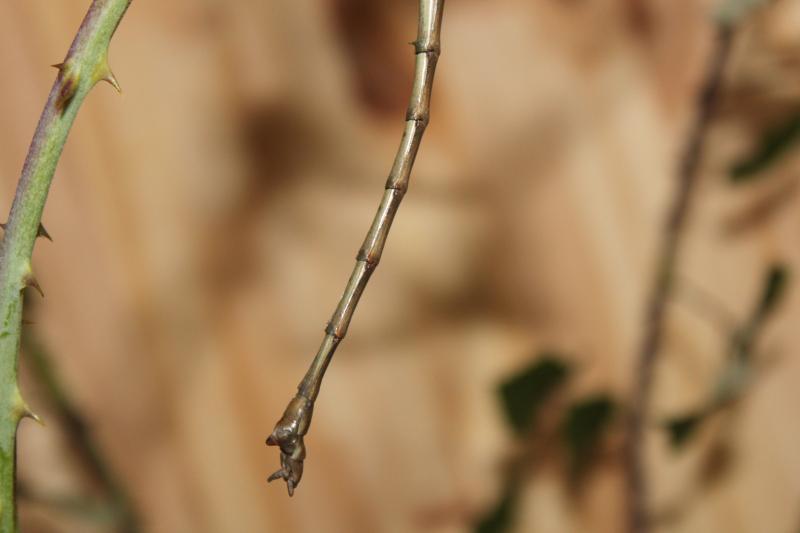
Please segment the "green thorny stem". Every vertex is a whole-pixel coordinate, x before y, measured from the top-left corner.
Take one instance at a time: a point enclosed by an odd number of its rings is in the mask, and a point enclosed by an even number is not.
[[[308,432],[314,404],[319,392],[323,376],[337,347],[345,336],[355,310],[371,275],[378,264],[397,210],[408,188],[411,173],[429,117],[430,103],[434,75],[440,52],[440,37],[444,0],[419,0],[419,19],[418,36],[415,42],[416,64],[414,84],[406,117],[405,130],[376,215],[357,257],[357,261],[343,295],[325,331],[325,337],[308,371],[298,387],[298,392],[289,404],[267,440],[267,444],[280,447],[281,469],[270,476],[268,480],[285,479],[290,497],[301,479],[306,452],[303,437]]]
[[[625,472],[627,480],[627,532],[632,533],[647,533],[652,529],[647,508],[648,497],[646,469],[645,434],[656,360],[663,341],[667,305],[676,281],[676,269],[695,190],[699,179],[699,169],[703,154],[703,147],[721,92],[724,72],[730,52],[736,28],[750,11],[766,2],[762,0],[727,0],[722,3],[715,16],[716,30],[714,49],[697,102],[695,118],[687,140],[678,174],[678,183],[667,218],[652,287],[647,304],[643,335],[639,349],[630,409],[627,419],[627,436],[625,448]]]
[[[17,379],[23,308],[23,290],[28,286],[42,292],[32,272],[31,259],[36,237],[42,235],[41,217],[55,169],[72,125],[83,101],[92,88],[100,81],[106,81],[120,89],[108,65],[108,48],[113,35],[132,0],[93,0],[63,63],[56,65],[59,72],[37,127],[22,173],[0,247],[0,311],[3,317],[0,332],[0,533],[13,533],[17,531],[15,496],[16,450],[16,432],[20,420],[25,417],[36,418],[22,398]]]

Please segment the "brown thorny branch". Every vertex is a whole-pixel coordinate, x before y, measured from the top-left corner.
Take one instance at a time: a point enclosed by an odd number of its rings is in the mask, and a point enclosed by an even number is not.
[[[650,528],[647,510],[648,499],[645,466],[645,426],[650,400],[655,362],[663,340],[665,311],[675,282],[675,272],[688,215],[698,180],[698,169],[702,158],[703,146],[719,96],[725,67],[733,39],[734,27],[729,24],[718,24],[713,55],[698,100],[696,114],[679,169],[677,187],[666,223],[653,286],[650,295],[645,317],[644,332],[639,350],[634,387],[627,424],[628,433],[625,456],[628,497],[628,532],[633,533],[646,533]]]
[[[376,215],[357,256],[357,261],[343,295],[325,331],[325,337],[305,376],[299,385],[297,395],[291,400],[266,443],[280,448],[281,468],[269,477],[269,481],[285,479],[290,497],[301,480],[306,453],[304,438],[309,429],[314,403],[318,395],[323,377],[337,347],[345,336],[355,310],[371,275],[378,265],[395,215],[408,188],[411,172],[425,130],[429,122],[430,102],[435,71],[440,53],[440,37],[444,0],[419,0],[419,18],[418,37],[414,43],[416,58],[415,79],[406,118],[405,130]]]

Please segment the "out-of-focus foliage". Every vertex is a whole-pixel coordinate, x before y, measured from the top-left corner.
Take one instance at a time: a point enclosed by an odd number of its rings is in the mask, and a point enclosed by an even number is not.
[[[547,352],[539,355],[533,363],[502,383],[499,388],[500,401],[507,421],[517,438],[520,451],[511,461],[507,469],[503,493],[497,503],[485,513],[475,526],[475,533],[502,533],[510,530],[514,520],[515,508],[524,471],[533,456],[540,458],[563,447],[567,452],[571,479],[576,480],[590,465],[607,432],[610,428],[618,408],[615,402],[609,394],[600,393],[575,400],[560,412],[557,424],[553,427],[546,423],[541,424],[538,415],[546,402],[563,391],[572,374],[570,367],[562,357],[552,352]],[[557,443],[558,449],[549,448],[546,443]]]
[[[753,378],[753,359],[756,341],[766,321],[774,312],[784,297],[789,283],[789,272],[787,267],[781,264],[775,264],[770,267],[765,274],[761,292],[748,321],[731,333],[729,344],[730,350],[724,366],[706,404],[696,410],[667,420],[665,425],[672,448],[679,449],[691,440],[704,421],[732,403],[741,396]]]
[[[777,161],[794,147],[800,139],[800,113],[792,115],[782,123],[768,130],[754,150],[752,154],[734,164],[730,171],[730,181],[736,184],[745,183],[766,175],[764,171]]]
[[[510,425],[518,435],[523,435],[535,425],[537,413],[543,404],[566,380],[569,374],[569,367],[556,354],[546,353],[537,358],[536,362],[527,368],[516,374],[500,385],[499,392],[504,413]]]
[[[514,483],[508,483],[503,492],[501,499],[495,507],[489,510],[487,514],[481,518],[475,528],[475,533],[504,533],[510,531],[513,525],[513,520],[517,499],[517,490]]]
[[[752,326],[759,326],[770,314],[774,312],[784,296],[789,282],[789,269],[784,265],[778,264],[770,267],[765,280],[761,298],[759,303],[755,310],[751,323]]]
[[[716,14],[716,21],[721,24],[730,25],[738,23],[745,17],[752,12],[752,10],[765,4],[769,0],[722,0],[719,4],[719,8]]]
[[[569,451],[571,464],[570,469],[573,477],[578,477],[586,468],[590,462],[602,438],[609,428],[618,409],[616,404],[610,396],[605,394],[600,394],[580,400],[569,407],[564,419],[562,427],[562,433],[566,446]]]
[[[703,421],[705,414],[701,412],[696,412],[672,418],[666,422],[666,427],[671,445],[676,449],[681,447],[688,442],[695,432],[697,428]]]
[[[21,349],[24,357],[23,362],[35,380],[36,385],[58,424],[51,424],[52,430],[63,432],[65,440],[69,442],[78,463],[89,477],[101,490],[101,494],[97,495],[63,491],[56,493],[44,492],[31,486],[18,483],[18,497],[85,522],[112,526],[118,531],[125,533],[136,533],[141,530],[138,517],[126,489],[99,447],[93,431],[76,405],[54,365],[53,358],[34,333],[29,330],[23,332]]]

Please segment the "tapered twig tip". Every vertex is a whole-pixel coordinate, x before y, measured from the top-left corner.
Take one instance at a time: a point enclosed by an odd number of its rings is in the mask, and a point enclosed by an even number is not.
[[[276,446],[280,448],[280,454],[281,468],[268,478],[269,482],[279,479],[285,479],[290,497],[292,496],[302,477],[306,452],[303,436],[307,433],[313,410],[313,402],[299,393],[288,405],[283,416],[276,425],[272,433],[266,440],[267,446]]]

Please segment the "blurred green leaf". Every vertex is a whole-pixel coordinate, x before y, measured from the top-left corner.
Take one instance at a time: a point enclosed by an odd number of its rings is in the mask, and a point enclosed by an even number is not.
[[[474,529],[475,533],[505,533],[510,531],[513,521],[516,506],[517,496],[517,490],[516,485],[510,485],[505,490],[500,500],[494,508],[490,509],[488,513],[478,522]]]
[[[18,484],[18,496],[26,502],[85,521],[112,526],[116,524],[119,518],[119,510],[115,507],[114,503],[92,497],[68,494],[55,494],[33,491],[28,485]]]
[[[717,23],[727,26],[732,26],[742,21],[745,17],[749,15],[752,10],[764,4],[766,0],[724,0],[720,5],[715,15]]]
[[[762,292],[749,320],[746,324],[733,333],[731,340],[732,352],[732,360],[745,363],[751,358],[756,340],[764,323],[779,305],[785,293],[789,283],[789,271],[785,266],[777,264],[770,267],[764,279]]]
[[[603,394],[587,398],[572,405],[566,414],[562,428],[562,433],[571,456],[573,474],[580,474],[588,464],[601,441],[604,434],[609,428],[617,409],[616,402],[608,395]]]
[[[737,184],[748,182],[761,176],[763,171],[791,149],[800,139],[800,113],[790,116],[787,120],[776,127],[767,131],[756,150],[748,157],[735,164],[730,171],[730,179],[732,183]]]
[[[789,270],[783,265],[778,264],[770,267],[765,280],[763,289],[761,299],[754,315],[759,322],[772,313],[778,305],[786,291],[789,280]]]
[[[674,449],[680,449],[691,439],[705,418],[705,414],[697,412],[670,419],[666,423],[666,428],[669,435],[670,443]]]
[[[753,374],[750,359],[752,350],[750,343],[741,345],[728,360],[723,368],[708,406],[706,408],[706,412],[714,412],[724,408],[739,398],[751,382]]]
[[[789,284],[790,274],[788,268],[780,264],[770,266],[765,276],[761,293],[750,319],[742,326],[732,332],[730,342],[730,352],[715,384],[710,398],[701,410],[668,420],[665,425],[673,448],[678,449],[682,447],[691,439],[708,416],[718,412],[741,396],[752,380],[751,360],[758,335],[763,324],[775,310],[783,299]]]
[[[516,374],[500,385],[499,392],[504,413],[509,423],[518,435],[523,435],[534,425],[536,414],[541,406],[559,386],[563,384],[569,375],[569,368],[561,359],[552,354],[545,354],[529,367]]]

